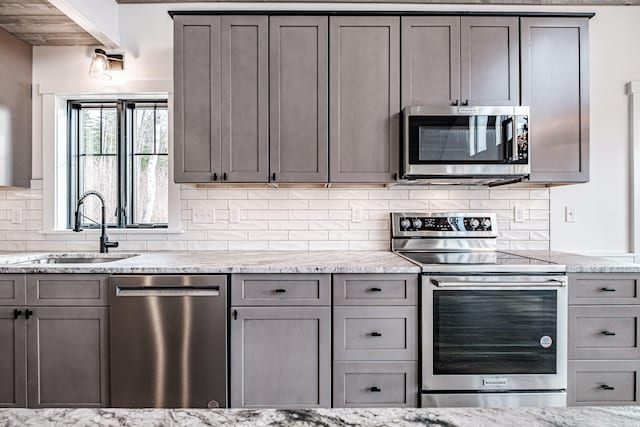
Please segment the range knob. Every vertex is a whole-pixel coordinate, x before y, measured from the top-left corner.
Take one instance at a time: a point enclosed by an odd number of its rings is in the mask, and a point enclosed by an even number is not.
[[[492,224],[490,219],[488,218],[484,218],[482,221],[482,226],[484,229],[488,229],[490,228]]]
[[[400,223],[401,228],[406,230],[407,229],[411,226],[411,224],[410,220],[406,219],[402,219]]]
[[[422,225],[422,223],[421,219],[414,219],[413,221],[413,225],[415,229],[420,229]]]
[[[470,227],[474,230],[478,228],[480,224],[480,222],[478,218],[471,218],[469,221],[469,223]]]

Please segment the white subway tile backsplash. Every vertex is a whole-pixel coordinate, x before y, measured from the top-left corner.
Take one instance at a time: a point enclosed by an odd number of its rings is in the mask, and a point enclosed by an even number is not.
[[[492,189],[471,186],[370,188],[265,188],[255,189],[233,188],[199,188],[189,185],[181,185],[181,234],[137,232],[133,231],[116,235],[113,239],[121,242],[118,251],[170,250],[382,250],[389,248],[389,211],[462,211],[497,212],[499,233],[498,246],[503,250],[518,248],[549,248],[549,188],[525,187]],[[0,250],[50,250],[95,251],[99,248],[97,232],[71,233],[42,233],[42,190],[0,190]],[[514,223],[513,212],[515,205],[525,209],[525,222]],[[21,209],[22,223],[11,224],[11,209]],[[240,217],[239,222],[229,222],[230,210],[237,210]],[[353,209],[357,210],[361,217],[353,222]]]

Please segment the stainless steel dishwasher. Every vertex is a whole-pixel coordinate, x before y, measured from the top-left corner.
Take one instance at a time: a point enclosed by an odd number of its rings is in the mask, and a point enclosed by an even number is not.
[[[110,316],[111,360],[111,407],[199,408],[227,406],[227,284],[226,276],[159,276],[113,276],[110,282],[111,301]]]

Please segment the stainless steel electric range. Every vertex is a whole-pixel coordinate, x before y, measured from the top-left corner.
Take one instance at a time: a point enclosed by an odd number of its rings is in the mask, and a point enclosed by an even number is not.
[[[567,381],[567,285],[566,266],[555,264],[496,250],[498,233],[495,213],[391,213],[392,251],[422,266],[421,294],[421,402],[423,407],[456,406],[565,406]]]

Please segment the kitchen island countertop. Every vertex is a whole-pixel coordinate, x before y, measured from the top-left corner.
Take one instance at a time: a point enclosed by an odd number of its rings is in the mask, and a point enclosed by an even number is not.
[[[318,409],[296,410],[254,409],[8,409],[0,410],[0,426],[186,426],[240,426],[245,427],[262,426],[321,427],[346,426],[352,427],[361,426],[380,427],[384,426],[405,427],[421,426],[474,427],[538,426],[621,427],[640,425],[640,407],[575,407],[571,408],[502,408],[498,409],[480,408],[434,408],[412,409],[381,408],[377,409]]]

